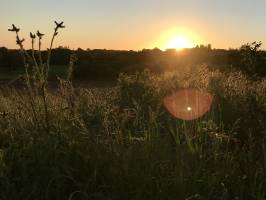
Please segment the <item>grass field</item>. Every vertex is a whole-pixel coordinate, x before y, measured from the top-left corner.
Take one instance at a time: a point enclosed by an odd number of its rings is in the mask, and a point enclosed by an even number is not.
[[[172,74],[156,76],[147,71],[130,76],[121,75],[116,87],[97,89],[84,88],[77,91],[72,88],[70,82],[62,82],[58,92],[39,93],[8,88],[0,92],[0,193],[1,200],[24,199],[59,199],[79,200],[84,199],[139,199],[216,199],[229,200],[233,199],[260,200],[266,199],[266,80],[252,81],[239,72],[221,73],[217,71],[211,72],[205,67],[193,70],[190,74]],[[166,95],[184,88],[194,88],[207,91],[215,97],[209,112],[197,120],[185,121],[174,118],[164,107],[163,100]]]
[[[0,81],[10,81],[17,78],[19,76],[24,74],[25,72],[24,67],[19,67],[16,69],[10,69],[2,67],[1,69],[0,67]],[[67,66],[61,66],[57,65],[59,66],[51,66],[50,71],[49,78],[52,79],[56,79],[57,76],[61,78],[65,78],[67,73]]]

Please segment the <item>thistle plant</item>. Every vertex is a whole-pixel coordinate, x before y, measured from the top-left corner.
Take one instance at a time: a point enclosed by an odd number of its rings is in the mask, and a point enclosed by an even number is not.
[[[12,23],[12,28],[8,29],[8,31],[15,32],[16,36],[16,42],[19,47],[22,54],[25,68],[25,77],[26,85],[28,90],[27,91],[29,96],[33,118],[38,127],[42,126],[50,133],[50,125],[49,112],[47,104],[47,93],[46,91],[48,80],[50,65],[51,54],[55,38],[58,34],[59,29],[65,28],[63,21],[59,23],[55,20],[55,26],[50,45],[47,52],[47,59],[44,63],[42,56],[42,40],[45,35],[38,30],[35,34],[30,31],[31,45],[31,55],[26,51],[23,44],[25,42],[25,38],[21,39],[19,35],[20,29],[13,24]],[[39,111],[44,111],[44,120],[40,121],[37,117],[37,112],[41,112]],[[38,61],[35,56],[36,52],[35,47],[35,42],[38,38]],[[70,69],[73,69],[73,65],[75,61],[72,57],[70,60]]]
[[[19,35],[20,29],[13,24],[11,29],[7,30],[16,33],[16,42],[18,46],[19,46],[22,53],[25,67],[26,71],[26,76],[30,78],[34,81],[35,84],[39,82],[39,86],[44,87],[47,83],[47,81],[49,73],[51,54],[55,38],[58,34],[59,29],[65,28],[64,24],[63,26],[64,21],[59,23],[55,20],[55,26],[50,45],[47,52],[47,58],[46,62],[43,62],[42,54],[41,50],[42,44],[42,40],[45,35],[38,30],[35,34],[31,32],[30,31],[31,45],[31,55],[26,51],[23,44],[25,40],[25,38],[21,39]],[[38,62],[35,56],[35,40],[38,39]],[[32,66],[33,68],[31,76],[29,77],[28,70],[29,66]]]
[[[28,65],[27,58],[29,62],[31,59],[30,55],[26,52],[28,51],[25,51],[24,46],[23,44],[25,40],[24,38],[22,39],[20,39],[19,34],[20,28],[18,28],[13,24],[12,23],[12,28],[10,29],[8,29],[8,31],[15,32],[16,36],[16,44],[20,47],[20,51],[22,52],[24,64],[27,69]]]

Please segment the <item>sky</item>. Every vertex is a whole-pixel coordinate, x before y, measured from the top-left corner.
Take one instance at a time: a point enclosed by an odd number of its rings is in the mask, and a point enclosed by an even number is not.
[[[266,44],[266,0],[149,0],[41,0],[0,0],[0,46],[4,46],[10,48],[17,48],[15,42],[15,38],[13,33],[6,31],[13,23],[21,28],[20,35],[26,39],[26,48],[30,46],[29,32],[35,32],[39,30],[45,34],[43,47],[47,47],[54,28],[54,20],[65,22],[66,29],[62,30],[55,42],[55,46],[66,46],[72,49],[80,48],[101,49],[140,50],[147,48],[156,48],[164,49],[171,46],[177,37],[185,37],[191,47],[200,44],[212,44],[212,48],[239,48],[242,44],[255,41],[261,41]]]

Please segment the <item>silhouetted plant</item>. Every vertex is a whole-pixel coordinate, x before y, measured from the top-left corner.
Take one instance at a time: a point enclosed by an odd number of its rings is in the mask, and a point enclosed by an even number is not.
[[[241,59],[241,63],[244,71],[248,73],[249,75],[254,76],[259,75],[257,74],[259,66],[260,67],[262,67],[260,64],[260,60],[262,59],[260,50],[262,43],[263,42],[256,42],[256,41],[252,43],[248,43],[244,45],[242,45],[239,51],[240,51]]]
[[[49,133],[50,128],[50,124],[49,113],[47,105],[47,94],[46,89],[48,81],[51,54],[55,37],[58,35],[59,29],[64,28],[63,21],[59,23],[55,21],[55,26],[51,41],[50,46],[47,52],[47,58],[46,62],[43,62],[42,54],[41,49],[42,41],[44,34],[37,30],[36,35],[30,31],[31,45],[31,55],[26,51],[23,44],[26,39],[20,39],[19,33],[20,29],[13,24],[11,29],[7,30],[16,33],[16,42],[19,47],[23,57],[25,69],[25,79],[28,91],[28,95],[30,96],[31,106],[34,118],[39,125],[39,121],[37,118],[37,110],[40,110],[35,105],[40,105],[35,102],[38,99],[35,97],[41,97],[44,110],[45,122],[45,128]],[[70,60],[69,68],[68,81],[71,80],[71,75],[73,71],[73,67],[75,60],[73,55]],[[37,35],[38,41],[38,52],[39,60],[37,61],[35,57],[35,43],[36,37]],[[28,70],[32,68],[31,72]]]

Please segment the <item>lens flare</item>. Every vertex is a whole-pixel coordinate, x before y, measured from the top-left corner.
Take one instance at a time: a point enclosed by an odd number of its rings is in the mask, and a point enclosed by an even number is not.
[[[213,99],[212,95],[207,92],[200,91],[196,89],[184,89],[176,92],[164,98],[164,105],[169,112],[170,113],[175,117],[179,119],[186,120],[193,120],[197,119],[201,117],[209,111],[211,107]]]

